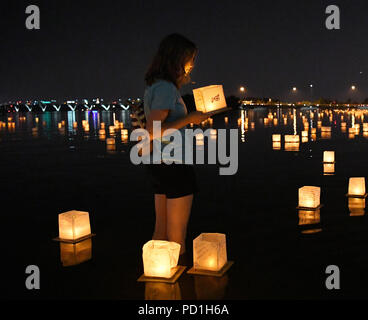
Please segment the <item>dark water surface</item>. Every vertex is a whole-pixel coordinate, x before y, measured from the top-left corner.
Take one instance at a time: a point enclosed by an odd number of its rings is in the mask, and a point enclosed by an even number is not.
[[[363,132],[363,121],[368,122],[368,114],[361,111],[353,113],[332,111],[332,118],[321,110],[313,112],[289,109],[263,109],[245,111],[236,110],[226,115],[214,116],[213,128],[239,128],[239,170],[234,176],[220,176],[216,165],[196,165],[200,193],[195,198],[187,236],[187,245],[191,255],[192,240],[202,232],[220,232],[226,234],[228,259],[236,262],[223,278],[183,275],[175,285],[145,284],[136,281],[143,271],[141,252],[143,244],[149,240],[153,232],[154,216],[154,203],[143,169],[130,163],[129,145],[121,140],[120,129],[116,136],[116,151],[106,150],[106,142],[97,134],[101,122],[105,122],[109,138],[109,127],[116,119],[129,128],[129,112],[72,113],[74,112],[36,114],[30,113],[6,115],[0,118],[0,131],[1,259],[3,282],[1,294],[3,298],[42,299],[158,299],[256,299],[367,298],[368,272],[368,225],[365,208],[349,210],[347,194],[349,177],[368,177],[368,135]],[[96,233],[79,258],[88,260],[75,266],[64,266],[60,258],[73,249],[51,240],[58,235],[58,214],[74,209],[89,212],[92,232]],[[300,225],[298,211],[298,188],[303,186],[320,186],[322,207],[317,218],[309,225]],[[300,151],[285,151],[284,141],[280,150],[273,150],[272,133],[291,134],[303,131],[303,114],[309,125],[308,141],[295,147]],[[38,265],[41,273],[41,289],[30,291],[25,288],[25,268],[29,265]],[[336,265],[340,268],[341,289],[329,291],[325,286],[327,265]],[[323,175],[322,155],[325,150],[336,151],[335,175]],[[332,126],[331,136],[318,130],[318,120],[322,120],[322,126]],[[347,130],[355,124],[360,124],[359,134],[350,136]],[[81,121],[87,118],[90,126],[89,133],[84,132]],[[341,115],[348,125],[345,133],[341,128]],[[244,128],[244,120],[238,125],[238,118],[248,119],[248,129]],[[311,127],[317,128],[317,136],[311,136]],[[58,129],[58,123],[64,120],[66,125]],[[73,121],[78,122],[78,127],[73,129]],[[228,116],[228,125],[223,119]]]

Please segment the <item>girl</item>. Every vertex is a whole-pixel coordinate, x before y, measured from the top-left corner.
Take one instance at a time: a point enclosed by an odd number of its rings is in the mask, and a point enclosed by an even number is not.
[[[153,129],[153,121],[161,121],[161,133],[170,128],[180,130],[182,134],[189,123],[199,124],[209,117],[198,111],[189,113],[179,91],[181,86],[190,82],[190,76],[198,50],[195,44],[180,34],[171,34],[162,40],[150,66],[145,76],[146,89],[144,95],[144,111],[146,119],[146,128],[152,137]],[[165,240],[177,242],[181,245],[180,255],[186,252],[185,243],[187,225],[191,210],[193,195],[197,191],[195,176],[192,165],[182,164],[185,156],[184,146],[179,146],[183,149],[182,158],[169,165],[163,163],[146,165],[147,171],[153,187],[155,203],[156,220],[153,238],[155,240]],[[184,145],[184,135],[182,139]]]

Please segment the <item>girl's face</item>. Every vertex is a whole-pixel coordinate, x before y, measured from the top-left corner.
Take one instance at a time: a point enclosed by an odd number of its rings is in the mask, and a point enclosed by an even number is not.
[[[194,61],[195,57],[194,56],[188,61],[187,61],[184,67],[185,73],[187,75],[189,75],[192,70],[193,70],[194,66]]]

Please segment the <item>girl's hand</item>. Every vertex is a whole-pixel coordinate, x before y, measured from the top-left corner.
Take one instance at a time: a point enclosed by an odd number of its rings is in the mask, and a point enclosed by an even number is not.
[[[196,111],[189,113],[187,117],[188,117],[189,123],[197,124],[197,125],[201,123],[203,121],[209,118],[210,116],[200,111]]]

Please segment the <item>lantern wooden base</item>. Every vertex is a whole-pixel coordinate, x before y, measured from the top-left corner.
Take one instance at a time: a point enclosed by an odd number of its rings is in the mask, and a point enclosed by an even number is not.
[[[363,194],[365,195],[352,195],[346,194],[346,197],[351,198],[366,198],[368,194],[368,193]]]
[[[174,274],[171,278],[155,277],[149,277],[144,275],[144,274],[140,276],[137,280],[139,282],[156,282],[171,283],[175,283],[185,270],[187,268],[184,266],[176,266],[177,269]]]
[[[97,234],[90,233],[92,234],[87,235],[77,239],[73,240],[68,239],[64,239],[57,237],[52,240],[56,241],[61,242],[74,244],[90,238],[91,238]]]
[[[301,207],[299,206],[295,209],[302,210],[311,211],[315,211],[321,209],[323,206],[323,204],[321,204],[317,207],[315,208]]]
[[[200,269],[196,269],[193,267],[189,270],[186,272],[189,274],[198,275],[213,276],[218,277],[222,277],[230,268],[234,263],[234,261],[228,261],[223,267],[221,270],[217,271],[213,271]]]

